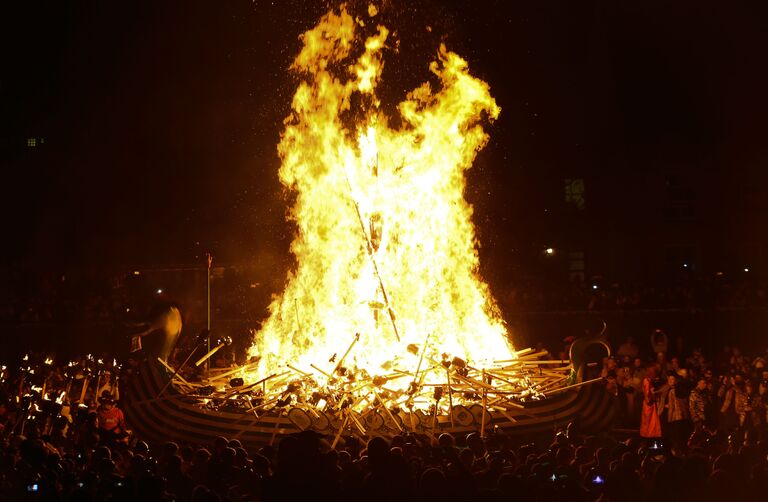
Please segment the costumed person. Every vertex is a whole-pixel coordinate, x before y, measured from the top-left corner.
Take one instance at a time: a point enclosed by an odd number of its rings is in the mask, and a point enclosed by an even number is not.
[[[97,420],[98,432],[102,443],[109,446],[114,445],[128,435],[126,428],[124,414],[115,404],[115,400],[109,390],[104,390],[99,399],[100,405],[97,410]]]
[[[681,377],[676,374],[668,376],[668,389],[662,400],[662,405],[667,414],[667,430],[665,435],[669,440],[670,445],[675,452],[679,452],[685,444],[685,439],[691,434],[686,430],[690,414],[688,401],[690,396],[685,394],[684,384],[680,382]]]
[[[766,420],[768,413],[768,371],[762,371],[762,379],[758,385],[756,394],[753,398],[753,415],[756,427],[765,427],[768,420]]]
[[[111,371],[105,369],[103,377],[103,381],[98,390],[98,394],[99,396],[103,395],[105,391],[109,391],[114,401],[118,401],[120,398],[119,387],[117,377],[113,375]]]
[[[698,379],[697,384],[689,396],[689,407],[695,433],[702,430],[707,422],[707,409],[709,408],[710,400],[710,396],[707,387],[707,380],[703,377]]]
[[[640,429],[640,436],[644,438],[659,438],[662,436],[661,425],[657,409],[656,398],[653,387],[653,381],[656,375],[656,368],[653,366],[649,366],[642,383],[643,395],[643,402]]]
[[[153,355],[167,361],[182,331],[182,318],[179,308],[174,303],[162,302],[155,305],[150,313],[148,321],[141,324],[144,330],[131,336],[131,353],[136,352],[143,349],[145,353]]]
[[[742,382],[741,385],[736,388],[735,399],[735,409],[738,416],[739,424],[739,428],[743,430],[748,430],[752,428],[752,421],[753,387],[750,382]]]
[[[736,407],[737,401],[736,397],[737,393],[742,393],[743,380],[742,376],[738,374],[734,376],[725,376],[721,385],[718,391],[718,397],[722,400],[722,404],[720,408],[720,429],[727,433],[730,433],[739,428],[740,424],[739,417]],[[744,399],[739,399],[740,404]]]
[[[693,431],[688,440],[687,444],[689,448],[696,448],[704,446],[711,437],[708,427],[713,423],[711,412],[712,400],[707,379],[703,376],[697,380],[696,386],[691,392],[689,396],[689,407],[692,423],[693,421]]]

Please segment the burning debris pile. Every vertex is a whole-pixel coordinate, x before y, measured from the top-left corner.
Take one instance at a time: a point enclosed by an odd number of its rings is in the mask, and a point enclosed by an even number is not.
[[[250,366],[211,373],[205,383],[191,383],[176,375],[176,387],[184,391],[186,396],[208,408],[221,411],[238,411],[260,417],[268,415],[285,416],[299,429],[334,430],[338,438],[346,429],[364,435],[421,431],[434,434],[443,430],[456,430],[465,427],[479,428],[483,433],[491,426],[495,416],[501,416],[514,424],[516,411],[525,408],[524,404],[583,384],[567,385],[574,377],[569,360],[544,360],[546,352],[527,349],[514,353],[511,359],[495,361],[487,367],[477,368],[460,358],[443,354],[439,360],[429,357],[427,344],[422,348],[412,345],[407,348],[410,361],[405,358],[400,363],[410,362],[412,366],[391,366],[387,374],[371,375],[363,368],[345,366],[361,337],[356,334],[343,356],[328,361],[328,370],[311,363],[307,369],[288,364],[281,371],[247,384],[239,375],[248,373]]]
[[[397,117],[388,118],[376,91],[384,70],[384,53],[398,53],[399,43],[387,28],[377,23],[377,8],[370,6],[366,16],[354,17],[344,7],[323,17],[317,26],[301,35],[302,47],[291,68],[299,81],[278,149],[281,159],[280,180],[296,197],[289,214],[298,229],[290,249],[297,261],[283,292],[273,299],[269,316],[255,337],[250,353],[255,363],[211,377],[205,388],[179,381],[197,394],[207,394],[206,405],[230,404],[257,415],[281,409],[301,428],[324,426],[327,421],[339,431],[348,426],[363,432],[384,427],[397,431],[420,426],[435,429],[438,423],[485,426],[489,409],[503,414],[564,384],[571,370],[567,361],[541,361],[542,354],[527,350],[515,352],[489,288],[478,275],[479,261],[471,207],[464,198],[465,174],[488,139],[481,123],[494,120],[500,111],[485,82],[470,75],[466,61],[441,45],[430,67],[432,79],[411,91],[396,107]]]

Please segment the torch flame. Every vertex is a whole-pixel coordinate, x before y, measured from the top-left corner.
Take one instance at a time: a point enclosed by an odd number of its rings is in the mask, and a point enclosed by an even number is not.
[[[329,360],[333,354],[342,353],[357,332],[360,340],[343,365],[375,372],[386,363],[408,354],[406,347],[414,343],[434,361],[446,354],[473,361],[513,357],[504,323],[486,285],[478,276],[479,261],[471,207],[464,199],[465,173],[488,138],[480,122],[495,119],[500,111],[486,83],[469,74],[466,61],[442,45],[429,68],[440,83],[435,90],[427,83],[411,91],[397,107],[400,125],[390,127],[376,94],[389,32],[383,25],[358,48],[362,23],[343,8],[325,15],[316,27],[300,36],[304,46],[290,68],[301,78],[278,149],[282,162],[279,174],[282,184],[297,196],[289,216],[299,228],[290,247],[298,265],[289,275],[284,291],[273,299],[269,316],[255,337],[250,355],[260,356],[259,373],[264,375],[289,362],[303,369]]]

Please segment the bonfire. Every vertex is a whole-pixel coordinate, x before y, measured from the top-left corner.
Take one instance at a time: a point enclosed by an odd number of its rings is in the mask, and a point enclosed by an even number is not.
[[[387,55],[398,49],[387,28],[377,23],[377,9],[371,5],[366,17],[353,17],[342,5],[301,36],[302,47],[291,68],[299,80],[278,149],[281,158],[280,181],[296,198],[289,215],[297,230],[290,249],[297,263],[287,278],[284,290],[272,299],[269,316],[254,336],[250,365],[209,374],[204,386],[176,380],[179,386],[206,395],[205,405],[236,399],[248,414],[283,413],[303,429],[320,420],[332,420],[339,434],[350,427],[364,434],[370,429],[409,430],[477,422],[485,432],[488,412],[505,414],[526,402],[564,389],[572,369],[568,361],[548,360],[546,352],[516,350],[487,284],[479,276],[478,242],[472,220],[472,207],[464,198],[467,171],[489,138],[484,128],[501,113],[486,83],[470,74],[467,62],[442,44],[428,66],[432,79],[405,94],[394,118],[386,115],[377,93]]]

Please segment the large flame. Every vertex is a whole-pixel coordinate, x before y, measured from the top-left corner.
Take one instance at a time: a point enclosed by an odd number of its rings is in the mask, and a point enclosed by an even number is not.
[[[470,361],[510,358],[512,351],[503,322],[486,284],[477,276],[479,263],[471,206],[464,199],[465,173],[488,138],[480,124],[484,118],[495,119],[500,111],[484,82],[470,75],[465,60],[441,46],[429,69],[440,81],[435,90],[427,82],[409,93],[398,106],[400,126],[390,127],[375,92],[383,69],[382,55],[390,32],[383,26],[361,46],[357,45],[362,20],[353,18],[344,7],[323,17],[316,27],[302,35],[303,47],[291,68],[303,79],[295,93],[279,147],[281,159],[280,181],[297,196],[290,214],[299,229],[290,248],[298,264],[289,275],[284,292],[272,300],[269,317],[256,336],[250,354],[261,356],[260,373],[275,371],[284,364],[307,368],[313,363],[329,370],[329,358],[342,356],[357,332],[361,338],[344,363],[376,373],[383,363],[408,355],[407,345],[414,344],[430,358],[439,359],[443,353]]]

